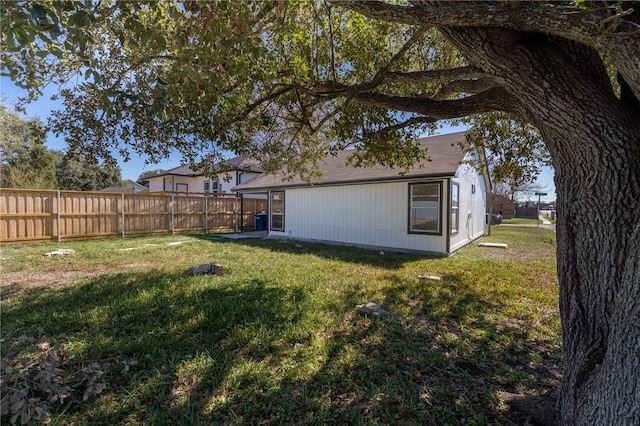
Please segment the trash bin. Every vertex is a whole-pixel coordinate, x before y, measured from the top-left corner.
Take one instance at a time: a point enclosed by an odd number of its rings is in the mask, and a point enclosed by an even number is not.
[[[255,214],[255,221],[256,231],[263,231],[267,230],[267,214]]]

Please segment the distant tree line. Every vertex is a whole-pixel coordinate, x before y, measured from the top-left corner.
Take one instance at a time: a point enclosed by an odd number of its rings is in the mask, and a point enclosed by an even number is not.
[[[68,152],[52,150],[45,146],[46,138],[46,132],[43,123],[38,119],[23,119],[19,115],[9,111],[5,106],[0,105],[0,187],[11,188],[36,189],[56,189],[86,191],[94,191],[109,187],[122,185],[121,169],[116,165],[99,163],[96,159],[81,155],[73,155]]]

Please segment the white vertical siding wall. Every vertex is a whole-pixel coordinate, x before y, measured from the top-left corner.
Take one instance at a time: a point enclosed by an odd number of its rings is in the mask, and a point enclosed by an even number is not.
[[[459,167],[455,177],[450,180],[458,183],[460,192],[459,201],[459,210],[460,220],[458,233],[451,235],[451,240],[450,251],[452,252],[466,245],[470,242],[484,235],[484,230],[486,202],[486,189],[484,178],[480,175],[475,167],[467,164],[464,164]],[[472,193],[472,186],[475,185],[475,194]],[[451,192],[451,185],[448,185],[448,191]]]
[[[220,175],[218,179],[219,183],[219,193],[233,193],[232,188],[240,184],[248,182],[260,174],[261,173],[249,172],[242,172],[233,170],[225,175]],[[224,179],[230,179],[228,182]]]
[[[149,192],[158,192],[163,191],[163,182],[162,177],[157,178],[149,179]]]
[[[218,189],[219,193],[232,193],[231,188],[235,187],[238,183],[237,182],[237,171],[234,170],[224,175],[218,175]]]
[[[408,234],[409,199],[407,182],[391,182],[338,186],[295,188],[285,190],[285,232],[270,231],[271,235],[313,240],[329,241],[342,243],[440,253],[446,253],[446,221],[448,197],[447,184],[443,182],[443,194],[441,206],[444,221],[442,225],[443,235]]]
[[[170,191],[177,191],[177,184],[186,184],[188,192],[204,192],[204,182],[207,178],[203,176],[197,176],[195,177],[185,176],[166,175],[149,179],[149,192]],[[165,188],[163,182],[167,183]]]
[[[252,180],[256,177],[261,175],[261,173],[253,172],[243,172],[240,176],[240,178],[238,184],[241,184],[246,183]]]
[[[487,184],[483,175],[479,175],[478,186],[477,185],[478,191],[476,194],[476,199],[474,219],[474,223],[475,239],[485,235],[486,231],[486,211],[488,192]]]

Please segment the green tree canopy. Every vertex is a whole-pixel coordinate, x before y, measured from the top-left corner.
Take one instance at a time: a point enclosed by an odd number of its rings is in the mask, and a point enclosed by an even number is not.
[[[45,145],[46,139],[46,133],[43,123],[38,119],[23,119],[18,114],[8,111],[4,105],[0,105],[0,187],[31,189],[58,189],[84,191],[98,190],[112,186],[119,186],[122,181],[120,167],[111,163],[101,163],[96,159],[85,156],[76,156],[61,152],[51,150]]]
[[[57,187],[55,169],[56,155],[45,146],[46,136],[43,124],[39,119],[23,119],[18,114],[8,111],[4,105],[0,105],[0,187],[21,188],[52,189]]]
[[[466,145],[474,145],[488,153],[487,158],[488,167],[494,187],[507,188],[511,198],[520,192],[526,192],[525,188],[532,188],[540,185],[536,183],[542,166],[551,166],[551,158],[537,129],[529,124],[521,122],[511,116],[498,112],[490,112],[472,117],[467,121],[471,122],[472,126],[466,135]]]
[[[3,61],[10,74],[35,96],[42,83],[78,72],[85,81],[60,93],[66,108],[54,114],[53,129],[66,135],[70,150],[108,159],[115,151],[127,159],[131,151],[149,155],[153,161],[167,156],[171,149],[179,150],[186,162],[204,170],[220,164],[224,150],[259,158],[268,171],[287,166],[290,171],[302,173],[326,154],[352,145],[359,149],[353,160],[356,165],[378,163],[407,168],[424,155],[412,141],[415,136],[435,130],[438,121],[486,111],[477,104],[484,94],[459,102],[452,101],[461,91],[473,94],[484,89],[498,90],[479,70],[469,66],[455,48],[436,29],[416,28],[385,21],[369,20],[361,14],[324,2],[186,2],[182,4],[163,1],[108,4],[88,7],[82,3],[43,3],[32,7],[26,3],[6,8],[6,22],[15,22],[5,42],[11,48],[4,54]],[[62,58],[58,63],[64,70],[53,74],[44,65],[53,57]],[[441,100],[417,106],[415,95],[425,99],[435,97]],[[405,106],[395,102],[405,96]]]
[[[60,155],[56,165],[56,173],[59,189],[67,190],[86,191],[95,191],[110,187],[117,187],[122,185],[121,169],[116,165],[108,164],[100,164],[97,160],[89,158],[85,156],[74,156],[67,153]]]

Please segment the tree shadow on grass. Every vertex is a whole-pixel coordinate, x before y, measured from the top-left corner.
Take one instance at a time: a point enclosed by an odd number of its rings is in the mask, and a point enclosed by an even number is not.
[[[323,258],[393,270],[401,268],[405,263],[414,261],[421,258],[439,258],[443,256],[423,254],[416,254],[388,251],[382,251],[378,249],[368,249],[351,246],[315,242],[299,241],[286,239],[262,238],[229,239],[213,234],[195,234],[191,237],[203,240],[219,243],[236,244],[254,248],[260,248],[269,250],[275,253],[283,252],[284,253],[304,255],[313,255]]]
[[[304,292],[297,288],[282,289],[256,279],[240,283],[227,282],[211,277],[192,277],[186,273],[170,274],[152,272],[103,275],[80,285],[55,291],[40,289],[31,291],[17,302],[3,310],[3,335],[13,334],[21,328],[36,325],[57,342],[65,343],[75,362],[94,360],[121,363],[136,361],[126,376],[114,370],[108,380],[110,385],[101,398],[119,398],[123,392],[136,394],[129,402],[120,401],[107,412],[92,413],[92,406],[98,411],[98,403],[89,404],[86,409],[93,420],[99,423],[118,423],[135,415],[143,419],[157,412],[167,411],[177,396],[174,384],[181,364],[199,358],[212,365],[212,372],[205,374],[207,388],[214,388],[225,378],[239,353],[244,352],[246,356],[261,357],[278,336],[278,328],[295,320],[295,306],[305,298]]]
[[[285,424],[523,424],[527,421],[506,412],[498,399],[499,390],[536,392],[554,380],[549,359],[540,356],[526,326],[498,325],[489,313],[501,308],[454,275],[434,285],[402,280],[390,273],[387,278],[391,283],[380,302],[391,314],[382,321],[356,315],[352,310],[358,289],[345,288],[331,305],[317,305],[309,288],[280,286],[254,278],[241,282],[216,278],[151,272],[103,275],[71,289],[33,292],[3,312],[4,330],[35,323],[60,340],[66,340],[81,360],[137,361],[126,375],[113,368],[107,379],[109,385],[99,400],[80,406],[58,417],[59,422],[88,419],[97,424]]]
[[[549,343],[532,340],[526,328],[505,326],[492,322],[486,314],[495,307],[462,281],[448,276],[441,285],[442,291],[426,291],[407,299],[407,292],[416,288],[402,288],[402,281],[386,293],[383,303],[392,313],[381,321],[347,314],[343,327],[336,328],[326,343],[326,359],[319,370],[309,379],[302,381],[285,378],[276,389],[259,393],[242,393],[241,402],[231,400],[215,414],[223,419],[233,418],[239,423],[254,422],[289,423],[356,424],[527,424],[528,420],[516,413],[508,412],[499,398],[500,391],[539,393],[555,385],[558,369],[552,356],[541,356],[540,347],[547,347]]]

